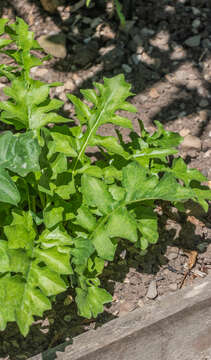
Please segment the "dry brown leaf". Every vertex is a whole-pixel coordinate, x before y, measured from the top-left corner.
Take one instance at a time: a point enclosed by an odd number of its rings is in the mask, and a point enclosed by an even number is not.
[[[191,270],[194,266],[196,263],[197,255],[198,255],[197,251],[193,250],[194,251],[189,251],[191,252],[187,253],[188,257],[188,269]]]

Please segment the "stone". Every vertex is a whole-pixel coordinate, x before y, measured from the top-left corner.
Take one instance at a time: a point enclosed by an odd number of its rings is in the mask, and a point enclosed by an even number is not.
[[[55,57],[61,58],[65,58],[66,56],[66,38],[64,34],[62,33],[54,33],[52,34],[44,35],[38,38],[37,40],[40,45],[45,51],[47,53]]]
[[[134,64],[137,65],[140,63],[141,59],[141,58],[140,54],[132,54],[131,58]]]
[[[186,128],[184,128],[179,132],[180,136],[184,137],[187,136],[190,132],[190,130]]]
[[[98,43],[95,41],[90,41],[87,45],[83,45],[79,44],[75,46],[75,54],[73,59],[73,63],[78,66],[83,67],[89,64],[90,63],[97,57],[98,53]]]
[[[141,29],[141,35],[145,37],[149,37],[155,34],[155,31],[151,29],[144,27],[146,28]]]
[[[202,47],[206,49],[211,49],[211,41],[208,39],[203,39],[202,43]]]
[[[192,10],[193,14],[197,16],[197,15],[201,15],[201,11],[197,8],[196,7],[192,7]]]
[[[120,304],[119,311],[119,316],[121,316],[125,315],[129,312],[133,311],[136,307],[136,304],[123,300]]]
[[[194,35],[196,36],[189,37],[189,38],[185,40],[184,44],[190,47],[196,47],[200,45],[201,37],[200,35]]]
[[[45,68],[41,68],[37,67],[36,70],[35,74],[38,76],[42,77],[46,75],[49,71],[49,70]]]
[[[73,91],[75,89],[75,85],[73,81],[73,80],[70,79],[68,80],[64,83],[64,88],[68,90]]]
[[[143,46],[144,44],[143,38],[138,34],[136,34],[133,39],[133,43],[134,42],[136,46]]]
[[[99,17],[97,17],[93,20],[92,18],[91,24],[91,28],[95,28],[100,24],[103,22],[101,18]]]
[[[59,4],[59,1],[57,0],[40,0],[42,7],[43,5],[44,10],[48,12],[53,14],[54,13],[55,13]]]
[[[156,88],[152,88],[149,93],[150,97],[155,99],[159,97],[160,97],[160,95],[157,90]]]
[[[172,291],[176,291],[177,289],[177,283],[171,283],[173,284],[169,284],[169,289]]]
[[[144,305],[144,301],[141,299],[140,298],[137,304],[141,309]]]
[[[169,261],[174,260],[178,257],[178,253],[174,252],[170,252],[166,257],[167,257]]]
[[[192,23],[192,27],[194,28],[198,28],[200,26],[201,22],[199,19],[195,19]]]
[[[134,25],[136,21],[134,20],[126,20],[125,23],[124,27],[122,27],[122,31],[126,33],[129,33],[134,26]]]
[[[131,73],[132,69],[128,64],[122,64],[122,68],[124,72],[129,73]]]
[[[205,158],[211,158],[211,150],[209,150],[205,152],[203,156]]]
[[[185,149],[194,149],[200,151],[201,149],[201,140],[197,137],[192,135],[189,135],[185,136],[184,140],[181,145],[182,148]]]
[[[202,99],[199,103],[199,106],[202,107],[206,107],[210,104],[209,103],[206,99]]]
[[[124,51],[120,48],[119,47],[115,47],[109,51],[105,53],[105,55],[101,54],[103,55],[104,69],[107,71],[113,70],[115,68],[120,68],[125,55]],[[105,49],[106,51],[106,48]]]
[[[155,280],[152,280],[149,285],[146,296],[148,299],[152,299],[152,300],[156,298],[158,295],[157,289],[157,285]]]

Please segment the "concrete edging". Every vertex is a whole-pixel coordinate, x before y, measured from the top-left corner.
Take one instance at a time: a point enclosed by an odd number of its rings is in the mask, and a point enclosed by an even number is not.
[[[211,274],[206,277],[207,278],[194,280],[193,284],[164,297],[157,301],[151,305],[147,305],[128,314],[112,321],[95,330],[91,330],[78,336],[73,340],[73,344],[67,343],[62,344],[41,354],[36,355],[28,360],[108,360],[114,359],[119,360],[211,360]]]

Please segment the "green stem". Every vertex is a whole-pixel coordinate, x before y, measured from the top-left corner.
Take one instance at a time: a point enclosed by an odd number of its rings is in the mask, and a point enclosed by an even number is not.
[[[26,180],[24,179],[23,178],[26,188],[27,199],[28,201],[28,206],[29,210],[33,210],[31,208],[31,202],[30,197],[28,184]]]
[[[39,196],[42,208],[43,210],[45,207],[46,203],[45,199],[45,195],[41,192],[39,190]]]

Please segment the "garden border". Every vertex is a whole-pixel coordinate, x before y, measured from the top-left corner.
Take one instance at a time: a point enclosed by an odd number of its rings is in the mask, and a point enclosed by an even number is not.
[[[78,336],[73,340],[73,344],[67,343],[62,344],[41,354],[33,356],[28,360],[102,360],[109,360],[113,359],[118,360],[141,360],[143,355],[143,360],[206,360],[211,359],[211,273],[205,279],[195,279],[192,284],[174,293],[162,297],[154,303],[145,306],[117,319],[111,321],[96,330],[91,330]]]

